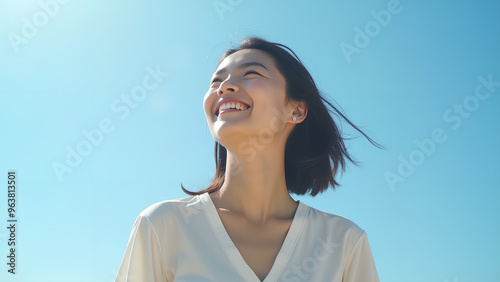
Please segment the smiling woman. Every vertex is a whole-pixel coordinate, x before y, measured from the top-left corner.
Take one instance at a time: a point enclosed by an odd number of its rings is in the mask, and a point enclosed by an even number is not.
[[[311,76],[295,54],[286,46],[256,38],[248,38],[241,43],[239,48],[229,50],[222,56],[203,101],[208,126],[215,141],[216,176],[208,188],[195,193],[181,187],[190,197],[160,202],[144,210],[136,220],[116,281],[239,281],[379,281],[377,272],[365,231],[349,219],[320,211],[292,198],[290,194],[315,196],[331,187],[338,186],[335,175],[344,169],[347,161],[355,162],[346,149],[344,139],[325,104],[367,138],[374,146],[381,147],[362,132],[320,94]]]

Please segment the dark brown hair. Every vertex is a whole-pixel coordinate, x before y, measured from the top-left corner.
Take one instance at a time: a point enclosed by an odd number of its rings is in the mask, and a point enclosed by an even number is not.
[[[340,184],[334,179],[340,166],[342,173],[345,169],[347,160],[356,165],[359,163],[348,153],[344,141],[350,138],[343,137],[325,104],[329,106],[337,117],[341,117],[376,147],[383,148],[383,146],[375,142],[356,126],[339,110],[321,95],[313,79],[298,57],[291,49],[284,45],[267,41],[260,38],[252,37],[243,40],[238,48],[230,49],[225,52],[220,60],[219,65],[227,56],[244,49],[255,49],[263,51],[274,58],[277,68],[286,80],[286,90],[287,100],[302,101],[306,103],[308,110],[307,116],[302,122],[297,124],[288,137],[285,150],[285,175],[288,192],[300,195],[309,194],[314,196],[325,191],[330,185],[333,189]],[[189,195],[198,195],[207,192],[211,193],[220,189],[225,180],[226,160],[227,152],[226,148],[216,141],[214,150],[216,170],[214,178],[208,188],[195,192],[186,190],[181,183],[182,190]]]

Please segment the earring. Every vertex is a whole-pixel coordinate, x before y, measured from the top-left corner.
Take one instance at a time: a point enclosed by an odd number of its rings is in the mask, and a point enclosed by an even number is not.
[[[291,119],[294,121],[296,121],[296,117],[295,116]]]

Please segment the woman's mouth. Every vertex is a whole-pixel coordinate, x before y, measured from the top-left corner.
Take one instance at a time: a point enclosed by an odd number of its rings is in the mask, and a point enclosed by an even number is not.
[[[234,103],[229,102],[221,105],[215,114],[218,116],[224,113],[245,111],[250,108],[249,106],[239,103],[238,102]]]

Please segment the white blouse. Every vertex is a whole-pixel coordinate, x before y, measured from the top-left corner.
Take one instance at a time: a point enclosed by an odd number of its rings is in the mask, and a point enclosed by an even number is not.
[[[205,194],[156,203],[143,211],[137,218],[134,224],[124,256],[115,281],[132,281],[136,282],[157,281],[172,281],[201,282],[205,281],[230,282],[246,281],[251,282],[260,282],[259,278],[246,263],[226,231],[209,194]],[[298,206],[289,230],[271,269],[264,282],[276,281],[285,282],[313,281],[352,282],[379,282],[378,275],[365,231],[348,219],[340,216],[320,211],[298,201]]]

